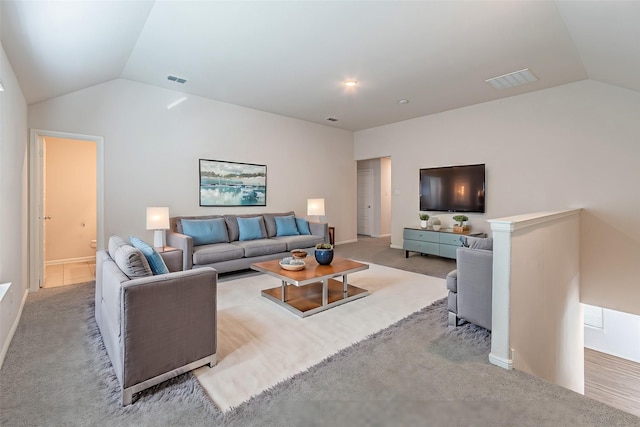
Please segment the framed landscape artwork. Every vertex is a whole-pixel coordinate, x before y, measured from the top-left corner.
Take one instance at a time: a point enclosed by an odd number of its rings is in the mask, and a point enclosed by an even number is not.
[[[266,165],[199,159],[199,166],[200,206],[266,206],[266,175],[267,169]]]

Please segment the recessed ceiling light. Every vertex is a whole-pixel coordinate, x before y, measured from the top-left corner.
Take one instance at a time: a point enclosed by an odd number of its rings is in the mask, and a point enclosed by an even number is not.
[[[344,85],[348,87],[353,87],[357,86],[358,82],[355,80],[349,80],[344,82]]]
[[[509,88],[536,81],[539,79],[527,68],[522,70],[517,71],[493,78],[484,81],[492,86],[496,89],[504,89]]]
[[[398,104],[405,105],[403,104],[408,104],[409,102],[409,100],[405,99],[400,99],[399,101],[398,99]]]

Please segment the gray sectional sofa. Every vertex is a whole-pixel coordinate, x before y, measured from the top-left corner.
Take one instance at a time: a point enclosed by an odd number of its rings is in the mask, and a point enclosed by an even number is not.
[[[169,230],[166,237],[167,245],[183,250],[183,269],[187,270],[205,267],[213,267],[220,273],[249,269],[251,263],[287,257],[292,249],[305,249],[310,251],[319,243],[329,242],[328,224],[309,222],[302,218],[296,217],[294,211],[279,213],[260,213],[237,215],[180,216],[171,218]]]

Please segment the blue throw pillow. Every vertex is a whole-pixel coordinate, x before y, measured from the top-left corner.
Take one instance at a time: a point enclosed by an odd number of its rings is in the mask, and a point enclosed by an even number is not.
[[[129,239],[132,246],[140,250],[147,260],[152,271],[154,275],[170,273],[164,261],[160,255],[155,249],[145,242],[131,235]]]
[[[238,217],[237,221],[239,229],[239,240],[242,241],[253,240],[260,239],[264,237],[262,231],[261,223],[262,219],[261,217],[252,217],[248,218]]]
[[[300,218],[295,218],[296,223],[299,234],[304,235],[311,235],[310,226],[309,228],[309,223],[306,219]]]
[[[216,243],[229,242],[228,232],[224,218],[214,218],[216,219],[194,220],[190,220],[182,219],[181,221],[183,232],[184,234],[192,237],[194,245],[203,245]]]
[[[275,222],[276,226],[276,236],[287,236],[298,235],[300,234],[298,230],[294,216],[290,215],[291,216],[286,216],[274,217]]]

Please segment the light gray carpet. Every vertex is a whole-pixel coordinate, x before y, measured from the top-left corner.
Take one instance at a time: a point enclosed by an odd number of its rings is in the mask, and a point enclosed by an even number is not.
[[[351,258],[422,274],[443,278],[452,270],[456,268],[456,260],[428,255],[422,255],[411,251],[409,258],[405,258],[405,251],[401,249],[390,248],[390,237],[374,238],[360,235],[357,242],[340,245],[336,246],[335,251],[337,255],[347,258]]]
[[[92,319],[93,283],[43,290],[28,297],[20,324],[10,347],[0,375],[0,425],[5,426],[318,426],[423,426],[640,426],[639,418],[520,372],[503,370],[488,363],[489,337],[486,331],[468,324],[454,330],[446,328],[446,307],[440,302],[340,353],[251,400],[224,417],[211,403],[194,378],[187,374],[142,393],[133,405],[123,408],[119,405],[116,380]]]

